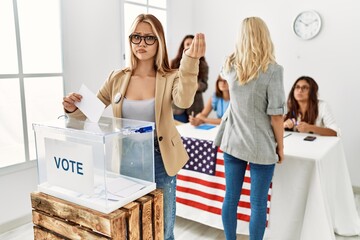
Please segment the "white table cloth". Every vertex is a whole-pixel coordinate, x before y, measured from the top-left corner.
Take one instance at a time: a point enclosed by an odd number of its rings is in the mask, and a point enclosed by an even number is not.
[[[271,203],[269,218],[269,223],[266,233],[267,238],[279,240],[331,240],[336,238],[334,232],[340,235],[348,236],[360,234],[360,220],[356,210],[351,184],[341,139],[336,137],[325,137],[317,136],[316,140],[312,142],[302,140],[308,134],[292,133],[284,139],[284,147],[285,158],[284,163],[276,165],[272,184]],[[177,202],[177,215],[214,227],[222,229],[221,215],[182,204]],[[177,127],[182,136],[201,139],[214,140],[218,127],[208,130],[199,130],[188,124],[184,124]],[[237,233],[248,234],[248,221],[238,221]],[[209,201],[207,205],[219,206],[219,201]],[[186,175],[193,174],[200,178],[199,173],[186,171]],[[212,179],[204,175],[203,179]],[[221,192],[213,194],[224,194]],[[182,185],[187,184],[182,181]],[[180,195],[184,193],[176,192]]]
[[[336,137],[327,137],[317,136],[316,140],[311,142],[303,140],[307,134],[293,133],[284,139],[285,162],[276,166],[273,181],[272,197],[270,215],[270,223],[269,227],[271,239],[281,240],[296,239],[309,240],[314,239],[335,240],[334,232],[340,235],[348,236],[360,234],[360,221],[356,208],[350,179],[341,139]]]

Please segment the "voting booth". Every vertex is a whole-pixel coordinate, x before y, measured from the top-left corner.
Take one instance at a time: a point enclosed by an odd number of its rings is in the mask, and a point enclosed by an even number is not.
[[[155,190],[154,149],[154,123],[148,122],[117,118],[101,117],[98,123],[68,118],[55,120],[50,122],[33,124],[36,142],[39,181],[38,190],[49,195],[87,207],[107,214]]]

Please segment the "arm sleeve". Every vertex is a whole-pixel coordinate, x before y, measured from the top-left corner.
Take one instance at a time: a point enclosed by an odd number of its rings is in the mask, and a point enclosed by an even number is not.
[[[173,102],[177,107],[185,109],[189,108],[193,104],[194,98],[196,92],[198,87],[198,83],[197,79],[199,68],[199,59],[192,58],[183,53],[183,56],[180,65],[179,69],[175,77],[172,90],[172,94]]]
[[[334,117],[331,110],[329,105],[324,101],[320,100],[319,103],[319,111],[320,123],[316,122],[316,125],[323,125],[323,127],[332,129],[332,130],[336,131],[338,136],[340,136],[340,130],[337,125]]]
[[[283,83],[283,69],[280,65],[274,69],[274,70],[270,79],[268,88],[267,89],[267,95],[268,99],[267,114],[270,115],[284,115],[286,112],[286,108],[285,95]]]

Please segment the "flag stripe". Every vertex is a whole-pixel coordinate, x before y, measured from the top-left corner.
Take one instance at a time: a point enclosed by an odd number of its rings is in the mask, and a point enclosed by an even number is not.
[[[185,169],[180,170],[177,177],[177,196],[176,200],[178,204],[182,204],[191,207],[215,214],[216,215],[221,215],[221,209],[225,194],[225,174],[223,152],[217,148],[215,172],[214,175],[206,174],[196,171]],[[243,186],[239,203],[238,204],[237,216],[238,220],[249,223],[251,214],[250,197],[251,180],[250,175],[250,168],[248,164],[245,174]],[[268,196],[267,213],[267,218],[268,220],[271,195],[271,187],[270,187]]]
[[[184,192],[196,195],[212,200],[220,202],[224,202],[223,201],[224,198],[215,194],[211,194],[201,191],[190,188],[183,187],[179,186],[177,186],[176,189],[178,191]]]
[[[191,200],[178,197],[177,198],[177,202],[180,203],[197,208],[202,210],[216,214],[221,215],[221,209],[203,204],[196,201],[193,201]],[[237,214],[237,219],[240,220],[249,222],[250,220],[250,216],[246,214],[240,213]]]
[[[188,176],[180,175],[180,173],[177,177],[178,180],[183,180],[188,182],[192,182],[204,185],[205,186],[211,187],[217,189],[225,190],[225,186],[224,184],[220,184],[215,182],[206,181],[198,178]]]
[[[197,202],[207,206],[210,206],[215,208],[222,209],[223,202],[215,201],[198,195],[194,195],[190,193],[177,191],[177,197],[181,199],[185,199],[190,201],[191,202]],[[239,202],[237,209],[237,212],[250,215],[251,211],[248,204],[249,200],[249,197],[242,197],[240,201]]]

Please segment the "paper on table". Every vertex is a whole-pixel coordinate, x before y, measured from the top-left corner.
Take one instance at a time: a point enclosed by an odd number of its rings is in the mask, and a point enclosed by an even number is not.
[[[91,122],[98,122],[104,110],[105,106],[96,96],[96,95],[89,90],[83,83],[78,93],[83,96],[81,102],[76,102],[75,104],[85,115]]]
[[[215,125],[207,124],[202,124],[198,126],[195,128],[203,130],[207,130],[217,127]]]
[[[146,186],[143,185],[130,180],[120,177],[116,179],[108,182],[108,192],[113,195],[121,197],[127,197],[140,190]]]

